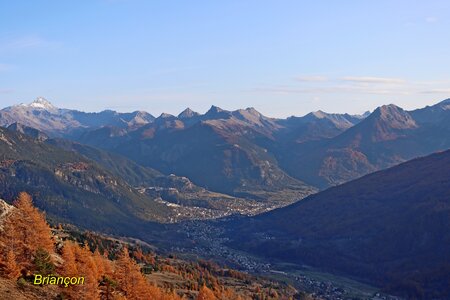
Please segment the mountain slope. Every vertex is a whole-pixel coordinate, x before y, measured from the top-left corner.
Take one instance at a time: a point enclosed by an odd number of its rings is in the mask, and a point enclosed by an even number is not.
[[[177,217],[171,219],[174,221],[187,218],[189,219],[221,217],[230,214],[240,213],[247,214],[254,214],[266,210],[266,207],[248,199],[242,199],[223,194],[213,192],[195,185],[187,177],[180,177],[173,175],[167,176],[153,169],[139,165],[125,157],[95,148],[67,140],[59,139],[50,139],[45,142],[68,151],[73,151],[95,162],[119,178],[123,179],[134,187],[142,194],[149,196],[153,199],[157,199],[167,202],[170,207],[177,212]],[[209,215],[203,216],[205,208]]]
[[[198,115],[188,111],[184,114],[182,119],[164,113],[153,122],[122,135],[111,135],[111,130],[104,128],[92,131],[80,137],[79,142],[110,150],[128,157],[142,165],[154,168],[166,174],[174,174],[187,177],[197,184],[211,190],[236,196],[253,198],[257,200],[267,200],[279,203],[290,203],[314,192],[313,188],[291,177],[278,167],[276,159],[269,153],[265,145],[274,142],[273,132],[281,127],[273,120],[262,115],[252,108],[230,112],[213,106],[205,115]]]
[[[230,236],[238,236],[234,245],[240,245],[247,250],[267,257],[308,264],[330,271],[347,274],[360,278],[368,278],[373,282],[384,286],[392,291],[413,297],[426,298],[447,298],[450,294],[450,216],[450,150],[410,161],[389,169],[371,174],[354,181],[320,192],[292,205],[243,221],[235,227]]]
[[[71,151],[82,155],[88,159],[94,161],[101,166],[116,176],[124,180],[133,186],[146,185],[150,185],[154,184],[157,178],[164,175],[153,169],[141,166],[128,159],[119,155],[115,154],[92,147],[74,142],[69,140],[61,139],[48,139],[45,143],[58,147],[67,151]]]
[[[10,201],[21,191],[27,191],[33,195],[38,206],[46,211],[49,216],[56,220],[70,221],[81,226],[116,229],[127,224],[135,224],[148,221],[166,221],[172,214],[171,210],[166,206],[155,201],[151,198],[139,193],[125,181],[103,168],[97,163],[75,153],[66,151],[15,132],[0,127],[0,197]]]
[[[450,148],[450,124],[437,123],[437,113],[427,109],[427,113],[434,116],[432,121],[428,123],[413,119],[419,113],[408,112],[394,105],[387,105],[378,108],[367,118],[334,138],[298,145],[292,148],[292,159],[289,164],[283,164],[291,175],[312,184],[323,188],[332,185],[336,185],[359,177],[374,171],[389,167],[413,158]],[[450,110],[441,113],[450,118]],[[298,166],[302,166],[301,170]]]
[[[296,172],[291,172],[292,165],[289,149],[295,148],[297,143],[322,140],[337,135],[360,121],[364,117],[345,114],[328,114],[320,111],[303,117],[280,120],[267,117],[252,108],[229,111],[213,106],[203,115],[187,109],[177,116],[163,113],[156,119],[146,112],[120,113],[112,111],[105,111],[98,113],[86,113],[73,110],[57,108],[41,97],[29,104],[22,104],[8,107],[0,111],[0,125],[23,124],[23,127],[38,129],[51,137],[63,137],[124,155],[145,166],[154,168],[167,174],[173,173],[191,178],[198,185],[221,192],[258,199],[287,199],[286,204],[303,197],[314,190],[299,180]],[[204,175],[194,169],[201,164],[207,170]],[[203,148],[199,145],[190,145],[190,139],[205,143]],[[178,143],[178,138],[184,140],[183,144]],[[289,175],[284,171],[289,170]]]
[[[277,122],[286,128],[279,133],[281,140],[282,140],[294,143],[301,143],[313,140],[320,140],[326,138],[331,138],[336,136],[362,121],[366,115],[359,116],[355,116],[347,114],[331,114],[320,111],[316,111],[308,114],[302,117],[291,117],[284,120],[278,120]]]
[[[446,99],[434,105],[425,107],[425,108],[415,110],[410,112],[414,119],[421,123],[440,123],[444,120],[448,119],[448,115],[447,111],[450,110],[450,99]]]
[[[187,177],[196,184],[208,189],[241,197],[250,197],[261,200],[278,198],[277,200],[287,199],[286,204],[299,199],[313,191],[310,187],[325,188],[346,182],[375,171],[392,166],[413,158],[450,148],[450,117],[449,100],[421,109],[409,112],[394,105],[381,106],[369,115],[331,114],[319,111],[300,117],[292,117],[284,120],[266,117],[253,108],[228,111],[213,105],[205,114],[199,114],[188,109],[176,116],[164,113],[155,119],[148,113],[138,112],[125,114],[108,111],[97,113],[86,113],[56,108],[42,98],[28,105],[18,105],[0,110],[0,122],[11,124],[16,122],[42,130],[49,136],[60,136],[120,154],[144,166],[153,168],[167,175],[172,173]]]
[[[68,140],[60,139],[47,139],[44,143],[82,155],[86,159],[96,164],[105,171],[110,172],[112,176],[125,182],[134,192],[138,192],[140,197],[153,199],[160,204],[166,205],[171,211],[170,217],[164,214],[160,216],[159,221],[169,221],[173,222],[188,219],[205,219],[222,217],[232,214],[238,214],[253,215],[274,208],[272,203],[259,203],[250,199],[243,199],[220,193],[210,191],[194,184],[187,178],[173,175],[167,176],[151,168],[142,166],[122,156]],[[34,137],[43,133],[33,128],[13,125],[8,127],[8,131],[23,132],[29,134]],[[288,196],[297,197],[297,194]]]
[[[48,136],[43,132],[34,128],[27,126],[24,125],[16,122],[12,124],[7,127],[8,130],[18,132],[26,135],[38,140],[43,141],[47,140]]]

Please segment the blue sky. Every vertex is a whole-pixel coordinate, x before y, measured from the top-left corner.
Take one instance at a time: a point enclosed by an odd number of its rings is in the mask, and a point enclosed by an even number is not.
[[[39,96],[44,96],[58,106],[96,112],[107,108],[123,111],[142,109],[157,115],[162,112],[177,113],[188,106],[202,113],[213,104],[228,109],[254,107],[269,116],[280,117],[303,114],[320,109],[325,111],[360,113],[383,104],[394,103],[407,109],[422,107],[450,97],[450,1],[299,1],[244,1],[169,1],[108,0],[98,1],[0,1],[0,107],[30,101]]]

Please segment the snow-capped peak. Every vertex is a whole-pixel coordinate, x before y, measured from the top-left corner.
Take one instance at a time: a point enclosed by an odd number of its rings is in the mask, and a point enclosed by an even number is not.
[[[27,106],[39,109],[52,110],[56,109],[56,107],[52,105],[49,101],[42,97],[39,97]]]

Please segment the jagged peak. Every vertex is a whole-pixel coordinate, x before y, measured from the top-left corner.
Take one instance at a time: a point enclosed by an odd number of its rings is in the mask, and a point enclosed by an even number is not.
[[[176,118],[175,116],[167,113],[161,113],[161,115],[157,118],[160,119],[175,118]]]
[[[132,112],[133,114],[142,115],[148,115],[149,113],[143,110],[136,110]]]
[[[135,111],[131,113],[135,118],[151,119],[154,119],[154,116],[151,114],[147,112],[142,110],[137,110],[139,111]]]
[[[310,121],[316,119],[331,119],[336,116],[341,116],[338,114],[333,114],[327,113],[321,110],[316,111],[312,112],[311,112],[300,118],[304,118],[306,120]]]
[[[383,111],[396,110],[403,110],[402,108],[394,104],[386,104],[388,105],[383,105],[378,107],[377,110]]]
[[[253,107],[248,107],[245,109],[247,112],[258,113],[259,115],[259,112]]]
[[[254,108],[250,107],[245,109],[240,109],[230,112],[228,112],[231,116],[239,120],[246,122],[246,123],[255,125],[260,126],[265,126],[274,125],[274,123],[269,123],[271,122],[270,118],[268,118],[263,115]]]
[[[315,118],[323,119],[321,118],[326,118],[329,114],[321,110],[317,110],[319,111],[311,112],[311,115],[317,117]]]
[[[189,107],[187,108],[181,112],[178,116],[178,118],[182,119],[189,118],[196,116],[197,116],[200,114],[192,110]]]
[[[207,111],[207,115],[209,113],[217,113],[225,111],[226,110],[224,110],[221,108],[217,106],[213,105],[212,105],[210,109]]]
[[[46,110],[56,109],[56,107],[52,105],[52,103],[43,97],[37,97],[37,98],[27,106],[40,109],[48,109]]]
[[[370,111],[367,111],[362,114],[360,115],[354,115],[355,117],[359,117],[364,118],[368,117],[371,113]]]
[[[390,115],[399,115],[407,114],[407,112],[405,111],[400,107],[394,104],[387,104],[389,105],[384,105],[377,107],[373,113],[373,115],[382,117]]]
[[[416,123],[409,113],[404,110],[400,107],[393,104],[385,105],[379,107],[371,114],[372,118],[383,120],[385,122],[392,128],[401,129],[416,128],[417,124]]]
[[[232,116],[232,112],[222,109],[219,107],[212,105],[210,109],[203,115],[203,118],[210,119],[208,118],[217,119],[227,119],[231,117]]]
[[[255,108],[251,107],[248,108],[243,109],[239,109],[232,112],[234,114],[249,115],[253,116],[258,117],[262,116],[262,114],[258,112]]]
[[[250,114],[256,116],[262,116],[262,114],[253,107],[249,107],[244,110],[245,111]]]

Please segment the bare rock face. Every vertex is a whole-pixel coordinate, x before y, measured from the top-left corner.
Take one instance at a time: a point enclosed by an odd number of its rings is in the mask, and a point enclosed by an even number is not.
[[[4,218],[15,208],[11,205],[10,205],[4,201],[5,200],[0,199],[0,230],[3,230],[2,225]]]

